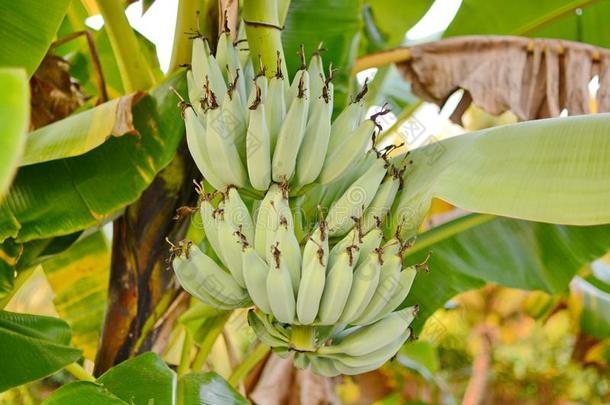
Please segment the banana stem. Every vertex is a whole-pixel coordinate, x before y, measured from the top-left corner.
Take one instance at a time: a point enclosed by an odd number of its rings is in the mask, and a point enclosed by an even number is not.
[[[281,39],[281,33],[282,27],[280,24],[277,0],[249,0],[244,3],[242,12],[246,30],[250,52],[254,65],[258,66],[259,54],[266,69],[266,73],[269,78],[276,74],[275,70],[278,54],[281,59],[281,72],[284,77],[288,78],[286,64]]]
[[[191,41],[186,33],[196,29],[196,21],[199,5],[197,1],[189,0],[180,0],[178,6],[174,35],[174,39],[170,64],[167,74],[169,75],[178,69],[181,65],[191,63]]]
[[[150,316],[146,320],[140,332],[140,336],[138,338],[131,351],[131,355],[135,355],[140,349],[145,340],[154,328],[158,320],[164,315],[176,298],[178,291],[174,289],[168,289],[164,294]]]
[[[227,381],[235,388],[242,380],[270,351],[270,347],[263,344],[258,344],[248,356],[233,372]]]
[[[221,315],[217,317],[208,320],[209,325],[205,325],[208,329],[202,342],[201,342],[199,350],[192,364],[192,371],[197,372],[201,370],[207,359],[217,338],[223,330],[225,323],[228,321],[231,311],[225,315]]]
[[[315,342],[315,328],[311,326],[301,325],[292,325],[291,339],[290,343],[293,348],[299,351],[316,351]]]
[[[179,378],[186,373],[189,369],[190,359],[193,341],[193,337],[187,328],[185,328],[185,337],[183,342],[183,346],[181,355],[180,362],[177,369],[177,374]]]
[[[286,18],[288,13],[291,0],[278,0],[278,15],[279,21],[282,26],[284,26]]]
[[[75,362],[64,367],[64,369],[71,374],[76,378],[81,381],[85,381],[94,382],[97,380],[79,364]]]
[[[177,70],[182,65],[191,63],[191,56],[192,42],[187,33],[196,31],[198,27],[202,24],[209,30],[209,15],[208,11],[210,0],[179,0],[178,8],[171,59],[167,75],[169,75]],[[207,32],[203,35],[209,36]]]
[[[106,29],[119,69],[125,92],[129,93],[140,90],[146,90],[153,86],[155,82],[154,76],[151,69],[139,47],[138,41],[136,36],[128,21],[124,12],[124,5],[122,0],[95,0],[104,19]]]

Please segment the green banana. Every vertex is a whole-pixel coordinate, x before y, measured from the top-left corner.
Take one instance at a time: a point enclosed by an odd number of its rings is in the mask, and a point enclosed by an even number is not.
[[[235,69],[236,67],[234,62],[237,58],[237,54],[233,48],[230,31],[228,30],[223,30],[219,35],[218,40],[216,46],[216,54],[215,56],[217,63],[223,72],[225,79],[229,78],[228,77],[229,69]],[[238,61],[237,63],[237,67],[241,67]]]
[[[219,302],[222,306],[218,308],[232,308],[243,307],[249,305],[250,301],[246,290],[242,289],[236,281],[229,274],[224,271],[210,258],[199,250],[198,246],[188,244],[183,254],[173,250],[174,258],[172,262],[172,266],[179,282],[184,289],[192,295],[204,302],[218,307]],[[210,303],[209,296],[213,299]]]
[[[192,65],[193,76],[197,89],[203,89],[207,80],[211,91],[216,94],[222,96],[226,93],[227,87],[221,71],[214,56],[210,52],[208,41],[200,36],[193,39],[192,58],[191,67]]]
[[[407,328],[401,335],[392,342],[385,346],[372,352],[362,356],[355,357],[347,355],[333,355],[332,358],[335,362],[335,367],[343,374],[350,375],[361,374],[376,369],[380,367],[394,356],[411,335],[411,329]]]
[[[247,174],[242,164],[236,147],[226,130],[223,119],[222,110],[216,103],[215,98],[213,93],[209,93],[210,97],[210,108],[208,112],[206,134],[206,144],[208,148],[209,156],[216,159],[216,164],[218,176],[226,183],[240,187],[244,187],[248,185],[248,181]]]
[[[269,269],[269,265],[260,257],[252,247],[247,246],[242,253],[242,264],[244,280],[247,290],[253,302],[259,309],[265,313],[271,313],[271,309],[267,295],[266,282]]]
[[[331,126],[331,132],[329,144],[329,151],[336,151],[339,146],[347,141],[352,133],[361,123],[361,118],[364,114],[365,109],[363,100],[354,100],[354,102],[350,103],[346,108],[341,111]]]
[[[258,339],[263,343],[269,346],[274,347],[288,347],[288,342],[281,339],[271,334],[267,331],[260,318],[256,314],[254,309],[249,310],[247,315],[248,323],[255,333]]]
[[[286,230],[282,232],[282,237],[288,237],[287,233],[294,233],[294,223],[287,195],[287,190],[284,185],[277,185],[278,190],[274,190],[273,194],[274,198],[270,203],[271,212],[267,219],[266,228],[266,236],[265,259],[270,263],[272,259],[273,246],[279,242],[278,233],[281,227],[281,222],[284,221]],[[294,255],[290,254],[290,262],[291,266],[297,262],[293,261]],[[294,243],[289,243],[290,247],[294,247]]]
[[[270,246],[266,257],[268,262],[272,261],[274,252],[276,247],[280,249],[282,253],[282,260],[285,264],[289,272],[294,294],[296,296],[299,286],[301,275],[301,263],[302,257],[299,243],[294,232],[294,228],[284,215],[280,213],[280,220],[278,228],[273,237],[270,242]]]
[[[268,90],[268,81],[265,75],[265,70],[264,65],[259,72],[250,83],[249,89],[249,93],[247,105],[251,111],[252,110],[252,106],[258,98],[260,103],[264,103],[267,98]],[[257,93],[257,86],[260,92],[261,93]],[[266,116],[264,113],[263,115],[266,120]],[[250,115],[252,114],[250,111]]]
[[[223,121],[228,138],[235,147],[237,149],[242,165],[246,165],[246,141],[247,115],[243,105],[246,101],[241,99],[241,95],[236,90],[239,81],[238,71],[235,78],[230,84],[227,92],[227,96],[223,98],[222,111]]]
[[[400,275],[402,264],[402,257],[398,255],[394,255],[384,260],[383,265],[381,266],[379,282],[374,294],[366,308],[361,315],[351,322],[353,324],[364,324],[375,318],[381,312],[392,296],[398,287],[400,280]]]
[[[363,241],[360,232],[360,228],[357,226],[352,229],[349,233],[333,246],[329,253],[329,256],[327,269],[332,268],[335,264],[340,255],[343,254],[348,247],[353,246],[352,253],[351,251],[352,259],[355,261],[354,268],[359,259],[360,253],[360,247]]]
[[[331,117],[328,106],[329,101],[328,96],[324,97],[321,96],[311,101],[310,112],[304,134],[302,145],[298,153],[296,165],[296,184],[298,188],[314,182],[317,178],[321,171],[323,166],[330,134],[330,125]]]
[[[323,87],[325,87],[325,77],[324,68],[321,56],[321,53],[323,50],[322,44],[320,44],[317,49],[312,55],[308,68],[308,73],[310,80],[310,107],[313,107],[314,101],[317,99],[322,97],[323,93]]]
[[[266,281],[267,293],[272,313],[277,320],[283,323],[293,323],[296,303],[289,270],[280,250],[276,247],[274,247],[273,262],[271,262]]]
[[[231,274],[235,280],[241,287],[245,288],[246,286],[244,279],[242,263],[242,251],[244,243],[244,236],[234,224],[223,215],[225,218],[221,217],[218,222],[218,241],[220,245],[220,252],[223,259]]]
[[[267,257],[268,248],[267,239],[268,235],[271,235],[275,230],[270,228],[278,226],[274,221],[277,217],[274,202],[281,197],[282,191],[280,186],[276,184],[272,184],[263,199],[257,211],[255,226],[255,234],[254,245],[257,252],[263,258]]]
[[[226,80],[230,82],[230,76],[231,72],[239,72],[241,69],[241,64],[236,49],[233,44],[231,38],[230,31],[226,30],[220,34],[217,45],[216,60],[218,65],[224,73],[223,75]],[[241,80],[236,80],[235,90],[239,93],[243,108],[247,99],[245,81],[242,77]]]
[[[210,195],[204,195],[203,199],[200,206],[200,213],[204,231],[205,235],[209,242],[213,250],[220,256],[220,244],[218,238],[218,232],[217,221],[215,217],[215,211],[212,205]]]
[[[386,316],[400,306],[400,305],[406,298],[410,290],[416,275],[416,269],[414,265],[401,271],[399,281],[396,289],[392,295],[391,295],[382,309],[375,315],[371,315],[358,319],[360,324],[367,324],[375,322]]]
[[[256,311],[257,315],[263,324],[265,328],[271,335],[276,337],[281,340],[289,342],[290,338],[290,334],[283,325],[278,322],[277,320],[273,320],[273,315],[269,314],[261,313],[260,311]]]
[[[337,376],[342,373],[336,368],[335,363],[332,359],[316,356],[310,355],[311,366],[313,371],[317,374],[326,377],[333,377]]]
[[[248,173],[251,185],[254,189],[264,191],[268,189],[271,181],[271,156],[269,132],[265,116],[265,106],[261,102],[261,88],[257,85],[255,91],[256,97],[250,106],[250,110],[249,121],[246,138],[247,160]]]
[[[189,101],[198,114],[203,111],[201,109],[201,102],[200,104],[202,93],[201,95],[202,88],[197,88],[193,74],[192,69],[188,69],[186,73],[187,80],[188,92]]]
[[[327,325],[336,324],[340,317],[343,311],[348,299],[353,279],[353,268],[355,264],[352,247],[348,247],[341,253],[332,266],[326,277],[318,315],[318,323],[322,325]]]
[[[360,328],[346,337],[338,344],[319,348],[318,352],[321,354],[333,354],[344,353],[351,356],[362,356],[379,349],[395,341],[407,328],[411,324],[417,313],[417,309],[409,307],[402,310],[394,312],[374,323]]]
[[[362,223],[363,232],[367,232],[380,224],[385,218],[393,203],[400,186],[400,177],[395,174],[399,171],[391,170],[392,175],[384,180],[379,187],[374,198],[363,214]]]
[[[411,330],[407,328],[393,341],[383,347],[361,356],[355,357],[341,353],[337,354],[327,355],[325,357],[331,358],[348,367],[355,368],[366,367],[372,364],[376,364],[380,362],[383,364],[397,352],[411,334]]]
[[[245,237],[248,243],[253,243],[254,239],[255,227],[248,208],[243,201],[239,193],[235,187],[229,187],[226,196],[224,206],[224,218],[241,232]]]
[[[240,65],[244,68],[249,64],[251,64],[251,56],[249,51],[247,39],[245,29],[245,24],[243,20],[241,20],[238,28],[237,39],[235,44],[240,62]]]
[[[248,101],[253,87],[249,84],[254,82],[256,76],[252,62],[251,63],[250,59],[246,65],[242,67],[245,86],[246,91],[246,95],[244,109],[249,105]]]
[[[285,88],[284,79],[281,73],[280,64],[279,58],[278,61],[277,74],[269,80],[268,93],[265,102],[265,107],[266,119],[269,132],[271,150],[271,154],[273,155],[282,125],[286,118],[286,114],[287,110],[285,100]]]
[[[328,256],[328,239],[325,234],[324,225],[320,225],[316,230],[304,247],[303,266],[300,282],[298,289],[296,310],[298,319],[300,323],[305,325],[313,323],[317,315],[324,289]]]
[[[327,184],[341,177],[361,159],[367,147],[371,142],[376,130],[380,126],[376,122],[377,117],[390,111],[385,109],[373,115],[348,134],[342,142],[337,141],[333,146],[333,135],[331,126],[331,136],[324,164],[318,180],[322,184]]]
[[[310,78],[305,61],[304,48],[302,44],[298,52],[301,61],[301,65],[295,74],[286,94],[286,108],[289,109],[295,99],[301,91],[301,87],[306,87],[309,93],[310,84],[309,82]],[[309,97],[307,97],[307,101],[309,104]]]
[[[316,227],[311,233],[305,246],[303,252],[303,267],[308,266],[310,262],[318,260],[319,262],[320,254],[319,249],[322,248],[322,257],[326,260],[328,260],[329,249],[329,245],[326,222],[322,219]]]
[[[199,170],[207,181],[217,190],[224,189],[227,185],[216,173],[210,159],[205,142],[206,132],[195,112],[192,108],[185,108],[184,113],[187,141],[189,150]]]
[[[353,223],[352,217],[360,218],[373,199],[386,173],[385,161],[382,159],[377,159],[369,169],[348,188],[345,192],[331,207],[328,214],[327,219],[330,236],[338,236],[343,235],[352,229]]]
[[[209,69],[208,64],[208,57],[209,48],[206,41],[203,37],[200,36],[193,38],[191,60],[191,68],[194,85],[194,89],[198,92],[199,96],[196,98],[200,98],[204,83],[205,78],[208,74]]]
[[[398,255],[403,247],[402,242],[398,237],[399,236],[394,236],[389,240],[382,246],[383,252],[382,259],[384,262],[393,256]]]
[[[369,170],[378,159],[376,151],[370,150],[365,154],[364,158],[359,160],[353,167],[349,169],[339,178],[326,186],[326,192],[324,195],[320,204],[324,206],[328,206],[333,204],[335,200],[345,193],[346,190],[359,178],[368,170]]]
[[[359,256],[356,266],[358,266],[364,262],[370,253],[372,253],[379,248],[381,242],[383,237],[383,233],[380,228],[376,228],[366,233],[362,238],[362,244],[360,245]]]
[[[342,313],[338,321],[340,323],[350,324],[361,315],[369,303],[378,285],[380,275],[381,261],[381,250],[377,250],[368,254],[364,262],[355,269],[352,283],[348,298]]]
[[[296,165],[297,155],[303,139],[309,106],[308,101],[309,94],[307,88],[309,84],[308,76],[306,71],[301,71],[298,87],[299,89],[298,93],[292,102],[280,129],[273,153],[272,164],[272,179],[276,182],[288,182],[293,176]]]

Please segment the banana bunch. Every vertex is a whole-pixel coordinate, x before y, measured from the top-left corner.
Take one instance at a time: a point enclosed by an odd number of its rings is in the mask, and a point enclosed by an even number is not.
[[[384,108],[367,118],[364,105],[367,83],[332,123],[333,99],[332,66],[325,75],[319,48],[306,66],[304,52],[300,49],[301,65],[291,81],[282,74],[279,52],[275,74],[269,75],[266,66],[259,65],[256,73],[250,58],[237,51],[228,32],[222,32],[214,55],[207,41],[198,35],[193,38],[192,64],[187,73],[189,102],[181,102],[189,150],[204,178],[214,190],[204,191],[201,184],[199,212],[206,240],[199,246],[185,241],[171,247],[172,264],[178,281],[187,292],[209,305],[222,310],[249,307],[248,320],[259,339],[282,356],[292,356],[297,367],[310,367],[319,375],[357,374],[377,368],[393,356],[410,336],[409,326],[417,313],[417,305],[397,310],[410,291],[419,265],[403,268],[404,251],[410,246],[391,222],[390,213],[397,206],[407,167],[404,158],[388,158],[396,145],[378,151],[374,141],[380,127],[376,119],[389,111]]]
[[[354,225],[344,237],[331,239],[330,224],[322,215],[303,240],[297,236],[297,218],[291,205],[287,185],[272,184],[257,209],[253,220],[247,205],[235,187],[229,187],[226,193],[200,191],[202,196],[199,212],[209,246],[210,256],[188,241],[172,247],[173,267],[179,282],[187,292],[209,305],[221,309],[256,306],[249,314],[249,322],[259,338],[281,354],[295,353],[295,363],[324,375],[335,373],[353,374],[375,368],[393,356],[409,335],[407,328],[416,313],[416,307],[395,311],[409,294],[418,266],[403,268],[403,253],[409,246],[396,235],[385,242],[381,227],[382,217],[377,216],[370,230],[362,227],[369,213],[367,207],[360,218],[351,219]],[[383,186],[370,186],[377,192],[371,200],[387,199],[385,188],[394,188],[396,180],[393,173],[384,180],[378,178],[378,167],[384,159],[378,158],[355,184],[379,183]],[[372,338],[377,333],[370,330],[383,330],[387,341]]]
[[[289,184],[292,195],[298,194],[304,187],[313,183],[324,185],[335,182],[349,174],[365,156],[365,152],[370,146],[377,127],[376,118],[386,110],[365,120],[364,98],[367,84],[332,124],[333,100],[332,66],[325,74],[321,56],[321,47],[313,53],[310,62],[306,66],[304,50],[300,50],[301,66],[291,81],[283,76],[279,54],[275,74],[268,78],[266,74],[273,67],[259,66],[256,74],[250,58],[240,59],[239,51],[230,40],[230,34],[227,30],[220,35],[215,56],[211,53],[209,43],[200,36],[193,37],[192,64],[187,73],[189,103],[184,103],[183,109],[189,150],[204,178],[217,190],[223,191],[231,185],[256,193],[266,192],[272,182]]]

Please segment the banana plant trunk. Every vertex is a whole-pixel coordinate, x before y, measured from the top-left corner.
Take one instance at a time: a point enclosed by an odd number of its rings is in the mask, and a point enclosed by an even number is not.
[[[114,222],[112,254],[108,302],[105,319],[95,364],[94,375],[99,376],[114,365],[134,355],[134,346],[141,336],[143,325],[155,308],[161,298],[170,288],[174,290],[172,272],[167,269],[168,246],[164,239],[177,240],[184,238],[188,225],[188,221],[177,221],[173,219],[178,208],[187,205],[193,205],[196,201],[192,180],[199,177],[184,142],[172,161],[155,179],[138,201],[128,207],[123,215]],[[149,350],[155,342],[156,334],[153,330],[143,341],[137,352]]]

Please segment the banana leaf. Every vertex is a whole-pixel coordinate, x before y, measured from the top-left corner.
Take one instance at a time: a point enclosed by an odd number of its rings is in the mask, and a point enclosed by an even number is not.
[[[563,226],[473,214],[447,223],[420,235],[413,248],[407,252],[406,264],[422,263],[428,253],[433,252],[428,263],[430,271],[419,273],[403,306],[416,304],[420,306],[419,316],[414,327],[418,330],[431,315],[453,297],[465,291],[478,288],[488,283],[493,283],[508,287],[530,290],[539,290],[554,294],[566,294],[570,282],[578,269],[610,250],[610,225],[592,226]]]
[[[66,322],[56,318],[14,313],[0,310],[0,357],[2,361],[2,367],[0,367],[0,392],[4,391],[9,388],[42,378],[53,373],[78,359],[81,355],[81,351],[69,346],[71,338],[71,331]]]
[[[520,0],[499,3],[482,0],[463,0],[458,13],[445,32],[444,37],[463,35],[481,34],[486,35],[516,35],[536,37],[568,39],[606,47],[610,47],[610,28],[603,18],[610,12],[610,3],[606,1],[595,2],[589,1],[559,0],[550,0],[534,1]]]
[[[196,405],[203,404],[213,405],[248,404],[247,400],[238,393],[221,377],[215,373],[188,373],[178,380],[174,371],[165,364],[158,355],[149,352],[124,362],[110,369],[95,382],[77,382],[65,385],[53,393],[44,404],[50,405],[59,404],[122,404],[145,405],[154,403],[165,404]]]
[[[21,69],[13,68],[0,68],[0,88],[3,90],[0,93],[0,125],[2,125],[2,135],[0,138],[0,202],[14,175],[24,146],[29,119],[29,87],[25,72]]]
[[[71,0],[42,1],[36,0],[22,0],[20,1],[0,1],[0,8],[0,60],[0,66],[23,66],[30,78],[42,60],[55,36]]]
[[[83,155],[22,167],[17,174],[13,185],[0,208],[0,242],[10,237],[20,242],[69,234],[82,229],[103,224],[123,208],[134,201],[153,180],[156,174],[170,162],[184,133],[184,125],[177,108],[175,95],[168,88],[173,85],[181,93],[186,94],[184,75],[179,73],[170,78],[137,103],[133,111],[134,126],[140,135],[110,139],[98,147]]]
[[[573,225],[593,225],[610,223],[610,114],[593,115],[541,120],[496,127],[454,137],[416,149],[409,157],[413,161],[405,175],[405,188],[393,210],[392,229],[402,226],[404,234],[413,236],[434,196],[458,207],[474,212],[485,213],[535,221]]]

